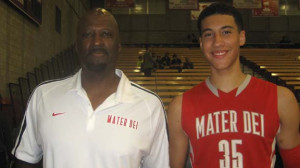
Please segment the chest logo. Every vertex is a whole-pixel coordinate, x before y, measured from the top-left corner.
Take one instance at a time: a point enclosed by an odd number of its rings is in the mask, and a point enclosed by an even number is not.
[[[52,115],[53,117],[64,114],[64,112],[62,113],[52,113]]]
[[[108,115],[107,119],[107,123],[108,123],[112,124],[126,127],[131,128],[137,130],[138,128],[138,123],[139,125],[138,121],[130,119],[123,117],[111,115]]]

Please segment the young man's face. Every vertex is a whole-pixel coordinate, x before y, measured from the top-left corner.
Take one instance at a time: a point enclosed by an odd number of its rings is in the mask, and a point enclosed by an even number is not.
[[[119,34],[117,26],[112,16],[91,14],[85,19],[79,27],[77,41],[77,50],[79,55],[81,59],[83,68],[88,70],[97,72],[102,71],[107,68],[113,69],[115,65],[117,58],[119,54],[120,48]]]
[[[199,39],[201,48],[205,56],[210,63],[212,67],[217,70],[227,69],[232,67],[234,65],[239,64],[239,47],[245,44],[245,32],[243,31],[239,32],[237,25],[234,20],[233,16],[227,15],[216,14],[206,17],[202,22],[201,32],[201,36]]]

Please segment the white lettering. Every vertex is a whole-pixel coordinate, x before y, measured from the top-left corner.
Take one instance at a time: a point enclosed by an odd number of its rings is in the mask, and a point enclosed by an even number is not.
[[[199,136],[200,133],[202,138],[203,137],[205,136],[204,133],[204,122],[205,116],[202,116],[201,118],[201,122],[199,122],[199,118],[197,116],[196,121],[196,131],[197,139],[201,138]]]
[[[252,114],[252,120],[253,134],[257,135],[261,135],[260,134],[257,130],[258,122],[256,122],[258,115],[259,117],[258,113],[253,113],[252,111],[251,116]]]
[[[219,111],[212,114],[215,116],[215,121],[216,125],[215,123],[216,127],[215,126],[216,129],[216,133],[220,133],[219,128],[219,118],[220,112]]]
[[[256,113],[258,112],[253,112],[243,111],[244,129],[244,133],[252,133],[252,134],[264,137],[264,115],[262,114]]]
[[[250,133],[251,131],[251,122],[250,113],[247,111],[243,111],[243,115],[244,127],[244,133]]]
[[[230,110],[230,131],[233,132],[238,132],[236,124],[237,124],[237,115],[236,111],[232,110]]]
[[[224,117],[227,117],[228,113],[228,111],[224,110],[226,111],[221,111],[221,117],[222,121],[221,119],[222,125],[222,132],[224,133],[229,132],[229,131],[228,127],[226,130],[226,125],[228,122],[227,118]]]
[[[262,114],[260,114],[261,122],[261,136],[264,137],[264,115]]]
[[[208,115],[207,124],[206,135],[214,134],[214,129],[212,115],[210,112]]]

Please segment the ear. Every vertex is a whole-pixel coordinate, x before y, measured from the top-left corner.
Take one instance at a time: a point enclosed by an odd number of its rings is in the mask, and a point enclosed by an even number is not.
[[[122,48],[122,46],[120,42],[118,45],[118,51],[121,52]]]
[[[239,35],[240,41],[240,46],[242,46],[246,43],[246,39],[245,30],[241,30],[243,31],[240,31]]]
[[[76,40],[75,44],[74,48],[75,47],[76,54],[77,53],[78,55],[78,44]]]
[[[199,37],[199,42],[201,50],[202,48],[202,41],[201,34]]]

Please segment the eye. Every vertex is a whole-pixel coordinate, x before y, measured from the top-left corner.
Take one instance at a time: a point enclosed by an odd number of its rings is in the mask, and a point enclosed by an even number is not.
[[[231,34],[231,31],[230,30],[226,30],[222,32],[224,33],[222,34],[226,35]]]
[[[208,38],[212,36],[213,34],[210,32],[206,32],[202,35],[204,38]]]
[[[112,33],[107,31],[103,32],[101,34],[102,37],[109,37],[107,38],[112,37]]]
[[[93,36],[95,34],[93,32],[89,31],[85,32],[82,34],[83,39],[84,38],[88,38]]]

